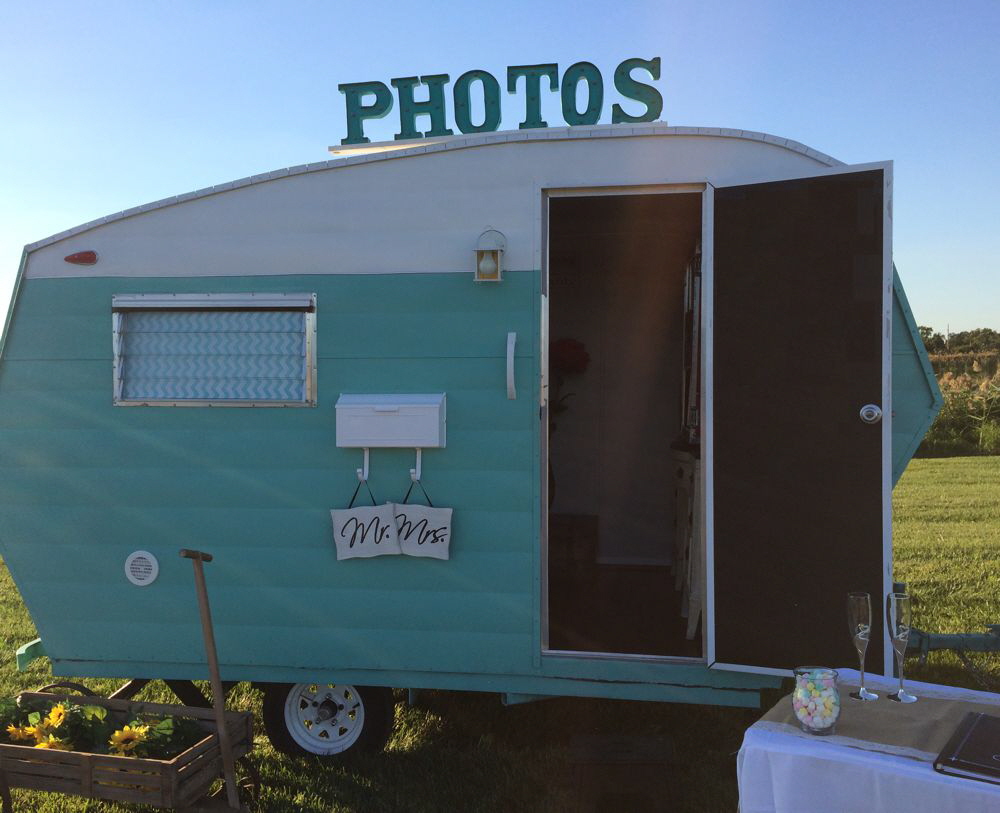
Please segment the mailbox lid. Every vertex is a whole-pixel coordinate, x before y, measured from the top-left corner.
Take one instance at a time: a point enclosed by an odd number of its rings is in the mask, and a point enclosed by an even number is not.
[[[336,404],[336,441],[338,447],[358,448],[443,448],[446,444],[446,393],[428,394],[341,394]]]

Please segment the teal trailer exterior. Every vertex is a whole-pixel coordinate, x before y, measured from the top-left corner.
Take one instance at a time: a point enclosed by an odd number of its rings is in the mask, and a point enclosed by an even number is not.
[[[209,550],[216,559],[206,568],[223,679],[275,683],[309,682],[494,691],[512,696],[567,695],[756,706],[761,687],[776,686],[787,663],[729,668],[711,627],[723,620],[710,543],[701,588],[705,604],[699,656],[573,651],[551,645],[548,627],[546,434],[550,200],[561,197],[682,190],[698,197],[702,262],[709,267],[711,229],[729,203],[710,200],[715,189],[845,172],[839,162],[787,139],[740,131],[639,125],[531,131],[396,145],[222,185],[103,218],[27,247],[4,335],[0,379],[0,549],[35,623],[55,675],[204,679],[206,672],[190,565],[177,555],[180,548]],[[313,388],[266,409],[266,395],[225,392],[220,403],[183,405],[183,395],[122,397],[115,296],[142,310],[140,296],[187,299],[187,310],[238,312],[246,297],[290,296],[313,320]],[[422,451],[422,483],[435,503],[454,508],[450,560],[389,556],[337,561],[329,510],[346,506],[358,483],[361,449],[337,447],[335,404],[344,393],[447,393],[447,445]],[[902,287],[890,266],[883,382],[892,404],[882,423],[885,478],[873,480],[882,508],[940,402]],[[376,501],[400,501],[410,483],[414,449],[371,449],[368,481]],[[502,282],[476,284],[472,273],[477,236],[491,225],[506,235]],[[159,564],[155,582],[137,587],[122,568],[134,551],[149,552]],[[722,531],[712,520],[712,472],[703,465],[697,507],[703,536]],[[723,341],[707,295],[702,305],[703,366]],[[881,579],[891,572],[891,545],[877,534]],[[152,379],[171,377],[172,359],[152,359]],[[712,460],[712,424],[705,412],[702,460]],[[508,336],[517,334],[511,356],[515,397],[508,390]],[[701,383],[707,409],[713,372],[705,367]],[[93,251],[82,265],[64,258]]]

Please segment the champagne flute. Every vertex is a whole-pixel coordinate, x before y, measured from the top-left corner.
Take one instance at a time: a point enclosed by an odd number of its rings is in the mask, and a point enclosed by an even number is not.
[[[866,701],[873,701],[878,699],[878,695],[865,688],[865,656],[870,636],[871,618],[871,608],[870,595],[865,592],[850,592],[847,598],[847,607],[849,628],[859,659],[860,682],[858,691],[850,693],[850,697]]]
[[[898,691],[888,696],[890,700],[903,703],[911,703],[916,702],[917,698],[905,690],[903,676],[904,672],[903,663],[911,626],[911,603],[910,596],[904,593],[894,593],[889,594],[888,613],[889,629],[898,669],[899,677],[899,687]]]

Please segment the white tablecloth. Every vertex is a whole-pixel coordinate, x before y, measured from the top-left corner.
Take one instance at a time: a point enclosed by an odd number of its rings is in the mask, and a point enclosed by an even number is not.
[[[832,737],[804,735],[785,725],[759,722],[747,730],[737,761],[741,813],[877,813],[896,811],[903,813],[1000,813],[1000,786],[936,773],[930,761],[868,751]],[[906,686],[917,696],[951,697],[1000,706],[1000,695],[908,681]],[[866,685],[880,693],[880,704],[896,685],[895,681],[866,675]],[[857,670],[838,669],[844,682],[858,681]]]

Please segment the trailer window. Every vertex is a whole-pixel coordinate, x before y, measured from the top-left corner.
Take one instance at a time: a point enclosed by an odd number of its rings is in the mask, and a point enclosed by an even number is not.
[[[315,369],[315,294],[221,295],[201,294],[197,295],[121,295],[113,297],[114,401],[116,405],[181,406],[310,406],[316,404]]]

